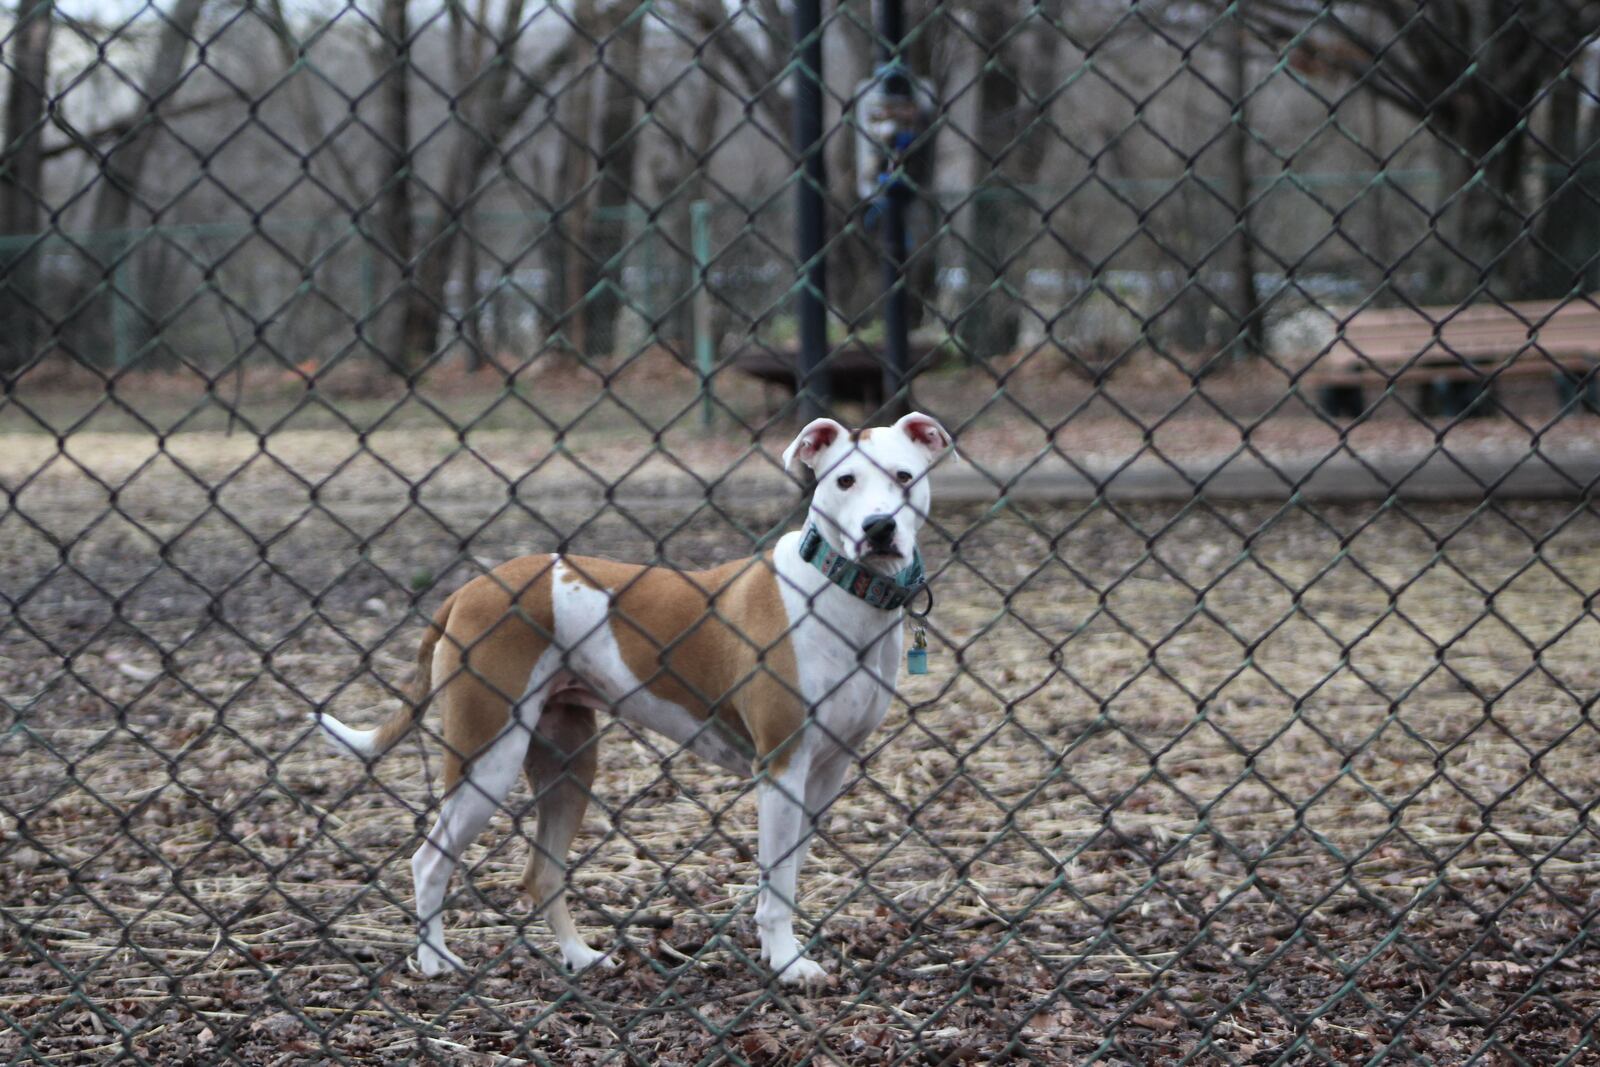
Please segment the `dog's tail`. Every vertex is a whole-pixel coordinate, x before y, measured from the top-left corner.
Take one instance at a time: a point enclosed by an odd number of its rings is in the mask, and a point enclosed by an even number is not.
[[[455,597],[453,593],[439,608],[423,636],[418,649],[416,674],[402,705],[380,726],[370,729],[358,729],[347,726],[328,713],[312,712],[312,719],[323,732],[325,740],[338,753],[372,759],[383,754],[403,737],[421,718],[433,697],[432,668],[435,646],[444,632]]]

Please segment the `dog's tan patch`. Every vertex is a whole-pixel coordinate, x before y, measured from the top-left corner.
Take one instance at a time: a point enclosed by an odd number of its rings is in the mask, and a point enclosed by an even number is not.
[[[564,580],[581,581],[612,596],[610,627],[627,668],[658,698],[679,705],[701,720],[714,713],[721,724],[753,745],[758,765],[780,770],[787,763],[791,739],[805,722],[805,703],[799,692],[796,659],[771,553],[694,573],[581,557],[564,557]]]
[[[433,676],[443,699],[444,783],[447,790],[460,780],[465,763],[498,736],[508,722],[510,705],[519,699],[537,661],[548,646],[554,631],[551,575],[555,556],[521,556],[466,584],[457,593],[435,653]]]

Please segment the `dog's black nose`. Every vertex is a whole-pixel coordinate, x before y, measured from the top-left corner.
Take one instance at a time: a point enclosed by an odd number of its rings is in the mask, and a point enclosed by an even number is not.
[[[880,549],[892,547],[896,531],[896,525],[894,517],[888,514],[876,514],[865,518],[863,529],[870,546]]]

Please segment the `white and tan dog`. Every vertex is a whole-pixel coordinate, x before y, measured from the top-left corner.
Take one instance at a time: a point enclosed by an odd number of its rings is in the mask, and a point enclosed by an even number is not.
[[[806,464],[818,475],[805,531],[788,533],[766,554],[697,573],[556,554],[518,558],[464,585],[443,603],[421,642],[412,699],[376,730],[355,730],[326,715],[314,716],[337,750],[371,759],[386,751],[416,723],[433,696],[442,703],[446,794],[437,823],[412,860],[420,940],[415,963],[426,976],[465,964],[445,947],[441,916],[448,882],[461,854],[505,800],[522,769],[537,796],[538,832],[522,881],[536,908],[546,913],[569,968],[615,964],[582,940],[565,902],[566,856],[586,809],[597,762],[595,710],[612,711],[735,773],[758,777],[760,891],[756,912],[763,960],[787,983],[821,978],[822,968],[805,956],[792,928],[797,876],[816,826],[839,792],[860,744],[883,721],[902,654],[902,608],[884,608],[837,584],[842,572],[890,577],[917,563],[916,536],[930,505],[927,470],[952,444],[946,432],[927,415],[910,414],[891,427],[852,433],[830,418],[811,422],[785,451],[784,465]],[[831,578],[821,572],[814,528],[834,565]]]

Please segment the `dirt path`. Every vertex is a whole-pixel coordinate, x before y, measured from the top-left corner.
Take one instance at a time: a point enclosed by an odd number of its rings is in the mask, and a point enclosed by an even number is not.
[[[580,921],[604,943],[629,945],[620,973],[569,984],[551,965],[545,926],[527,920],[515,895],[531,819],[503,816],[475,850],[448,919],[459,950],[481,970],[469,984],[407,975],[409,858],[436,794],[437,757],[405,744],[368,775],[307,736],[306,712],[324,705],[357,722],[384,714],[409,667],[420,621],[445,591],[500,558],[554,548],[709,565],[792,521],[793,496],[642,493],[630,503],[597,487],[639,453],[549,459],[513,435],[463,448],[415,434],[368,438],[368,452],[325,437],[171,439],[160,449],[118,439],[38,458],[8,447],[4,461],[18,508],[0,517],[5,599],[0,606],[0,1013],[0,1049],[81,1061],[128,1051],[158,1063],[227,1051],[244,1064],[324,1057],[709,1064],[721,1048],[750,1063],[992,1061],[1174,1063],[1193,1053],[1264,1064],[1318,1050],[1329,1062],[1357,1062],[1389,1046],[1448,1064],[1493,1047],[1542,1063],[1569,1051],[1600,1004],[1600,957],[1586,927],[1600,898],[1590,820],[1600,739],[1586,716],[1600,686],[1593,592],[1600,584],[1600,516],[1575,504],[1078,502],[940,505],[924,540],[938,588],[931,675],[901,679],[900,697],[807,872],[803,902],[835,981],[808,997],[770,993],[752,968],[753,802],[731,779],[613,727],[574,879]],[[772,485],[771,458],[750,453],[751,484]]]

